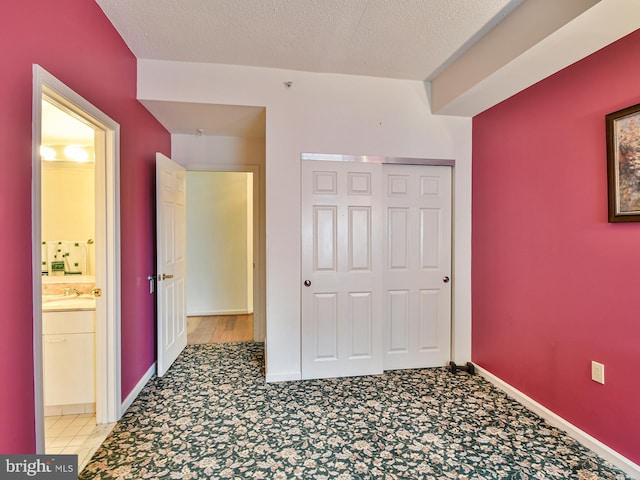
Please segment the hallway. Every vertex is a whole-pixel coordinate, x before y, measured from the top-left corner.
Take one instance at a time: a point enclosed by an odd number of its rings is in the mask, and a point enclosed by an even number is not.
[[[247,314],[245,315],[223,315],[201,316],[193,316],[187,317],[187,343],[191,345],[213,343],[244,342],[253,341],[253,314]]]

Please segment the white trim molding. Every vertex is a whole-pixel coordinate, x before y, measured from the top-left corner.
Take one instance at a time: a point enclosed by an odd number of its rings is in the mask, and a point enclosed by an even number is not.
[[[244,309],[245,310],[239,309],[227,309],[229,310],[206,311],[202,311],[190,312],[186,315],[190,317],[195,316],[207,316],[228,315],[247,315],[252,314],[255,312]]]
[[[541,417],[554,427],[558,428],[566,433],[571,437],[620,469],[628,475],[635,479],[640,479],[640,466],[628,459],[598,440],[526,395],[485,369],[474,364],[477,371],[484,378],[518,402]]]
[[[121,319],[120,224],[119,164],[120,160],[120,127],[118,123],[40,66],[35,63],[32,67],[33,80],[32,97],[32,237],[34,380],[36,447],[38,453],[45,452],[43,372],[41,281],[41,160],[40,153],[42,118],[42,102],[44,98],[93,128],[96,133],[96,260],[103,267],[96,274],[96,285],[104,291],[100,304],[96,306],[96,360],[96,423],[111,423],[120,419],[121,379],[120,323]]]
[[[404,157],[371,156],[361,155],[328,154],[314,153],[307,153],[303,152],[301,155],[301,161],[330,161],[353,162],[373,163],[384,164],[411,165],[447,166],[455,167],[455,160],[447,159],[408,158]]]
[[[127,396],[121,403],[120,416],[121,417],[131,405],[137,397],[141,392],[148,382],[156,373],[156,363],[154,362],[149,369],[145,373]]]

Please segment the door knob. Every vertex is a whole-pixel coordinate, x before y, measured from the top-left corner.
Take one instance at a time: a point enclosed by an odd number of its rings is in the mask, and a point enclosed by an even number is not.
[[[444,284],[445,283],[448,283],[450,280],[451,279],[447,276],[446,275],[443,279]]]
[[[162,276],[162,280],[173,278],[173,275],[171,274],[164,274],[163,272]]]
[[[311,281],[307,280],[305,280],[304,283],[305,286],[307,287],[311,286]]]

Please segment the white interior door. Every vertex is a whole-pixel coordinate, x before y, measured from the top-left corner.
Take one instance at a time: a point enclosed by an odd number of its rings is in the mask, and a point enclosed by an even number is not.
[[[450,358],[451,323],[451,168],[444,166],[425,166],[383,165],[383,185],[385,209],[384,218],[386,232],[384,271],[384,369],[420,368],[446,365]]]
[[[162,154],[156,153],[156,206],[157,228],[157,319],[157,375],[163,376],[187,344],[186,307],[186,173],[184,168]]]
[[[380,174],[379,164],[302,161],[302,281],[302,375],[305,379],[382,373],[381,259],[382,252],[379,198]]]

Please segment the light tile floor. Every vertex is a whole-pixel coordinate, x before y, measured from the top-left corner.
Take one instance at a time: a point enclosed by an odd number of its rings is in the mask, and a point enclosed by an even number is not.
[[[114,427],[116,423],[96,425],[95,413],[45,417],[45,449],[47,454],[78,454],[79,471],[81,471]]]

